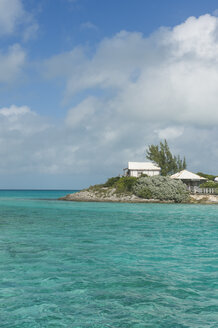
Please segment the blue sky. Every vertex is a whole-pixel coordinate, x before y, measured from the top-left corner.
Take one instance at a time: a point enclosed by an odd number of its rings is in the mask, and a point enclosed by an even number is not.
[[[0,151],[2,160],[0,166],[1,188],[79,188],[103,181],[110,176],[120,174],[128,161],[141,161],[145,159],[145,148],[152,143],[157,143],[164,138],[168,140],[173,152],[186,156],[189,170],[218,174],[217,164],[218,82],[218,13],[216,1],[132,0],[27,0],[0,0]]]

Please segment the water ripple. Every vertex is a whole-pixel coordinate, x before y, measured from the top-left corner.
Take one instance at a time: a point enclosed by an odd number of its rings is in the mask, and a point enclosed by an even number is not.
[[[217,328],[218,299],[217,282],[218,259],[217,254],[217,206],[141,204],[107,204],[65,203],[28,200],[17,200],[12,202],[4,199],[1,203],[0,257],[0,309],[1,327],[6,328],[70,327],[77,328],[104,328],[108,327],[139,328],[178,328]]]

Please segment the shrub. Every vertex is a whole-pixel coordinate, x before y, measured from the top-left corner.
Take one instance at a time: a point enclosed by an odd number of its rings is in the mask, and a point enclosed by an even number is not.
[[[142,188],[142,189],[138,191],[137,196],[141,198],[147,199],[151,199],[152,198],[152,194],[151,190],[150,190],[147,188]]]
[[[142,177],[148,177],[148,175],[144,173],[143,173],[139,176]]]
[[[218,188],[218,183],[213,181],[209,181],[207,182],[206,182],[200,185],[201,188]]]
[[[139,197],[146,198],[150,198],[162,200],[171,200],[177,202],[184,202],[188,200],[189,196],[186,185],[182,181],[172,179],[169,177],[157,176],[152,177],[146,177],[138,178],[137,181],[133,187],[133,192]]]
[[[208,174],[205,174],[201,172],[196,173],[200,176],[212,181],[216,178],[216,176]]]
[[[104,182],[104,187],[113,187],[120,178],[119,176],[115,177],[112,177],[107,180],[105,184]]]
[[[88,188],[88,189],[95,190],[96,191],[101,190],[102,186],[103,187],[105,186],[102,184],[95,184],[97,185],[93,185]]]
[[[116,189],[117,192],[119,193],[132,192],[133,190],[134,185],[136,184],[137,178],[133,177],[123,177],[121,178],[117,181],[115,185]]]

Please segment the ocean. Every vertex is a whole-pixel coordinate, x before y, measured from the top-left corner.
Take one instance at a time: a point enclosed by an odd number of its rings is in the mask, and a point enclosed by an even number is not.
[[[218,205],[148,204],[92,203],[63,202],[56,199],[72,191],[0,191],[0,328],[59,328],[63,327],[76,328],[147,328],[218,328]]]

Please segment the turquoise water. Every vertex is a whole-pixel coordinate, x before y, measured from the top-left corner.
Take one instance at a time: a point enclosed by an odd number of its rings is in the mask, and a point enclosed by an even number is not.
[[[75,203],[52,200],[69,192],[67,191],[0,191],[0,328],[7,328],[64,327],[83,328],[104,328],[108,327],[139,328],[145,327],[156,328],[178,328],[186,327],[197,328],[218,327],[218,259],[217,255],[218,239],[218,206],[158,204]]]

